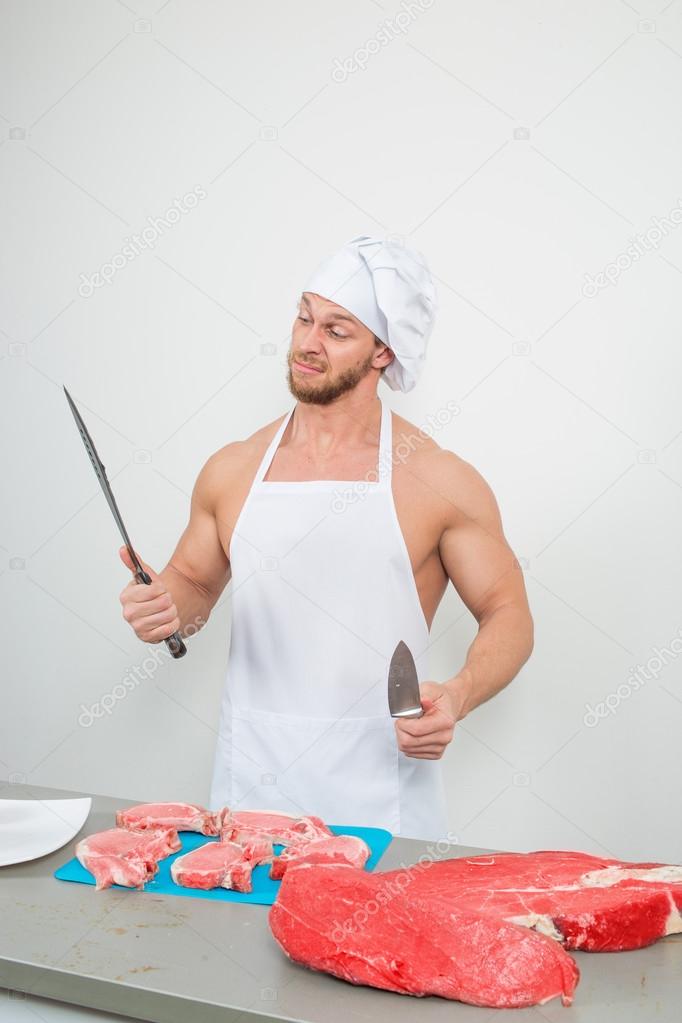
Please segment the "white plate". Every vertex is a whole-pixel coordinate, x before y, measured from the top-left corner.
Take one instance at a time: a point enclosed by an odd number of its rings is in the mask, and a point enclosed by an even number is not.
[[[71,840],[85,823],[91,808],[91,797],[50,800],[0,800],[0,866],[22,863],[43,856],[60,848]]]

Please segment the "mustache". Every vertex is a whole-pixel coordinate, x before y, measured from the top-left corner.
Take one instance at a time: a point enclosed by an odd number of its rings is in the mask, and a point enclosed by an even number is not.
[[[325,368],[317,365],[318,364],[311,363],[298,357],[292,356],[291,361],[294,362],[294,361],[302,365],[309,366],[316,369],[321,369]]]

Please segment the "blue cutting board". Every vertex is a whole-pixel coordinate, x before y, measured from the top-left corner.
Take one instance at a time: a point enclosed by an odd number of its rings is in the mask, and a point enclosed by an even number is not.
[[[252,871],[252,892],[245,893],[219,888],[206,891],[178,886],[171,880],[170,865],[178,857],[209,841],[218,841],[193,832],[179,832],[182,847],[179,851],[159,861],[157,873],[153,880],[146,883],[141,891],[224,901],[271,905],[275,900],[281,882],[269,879],[269,865],[257,865]],[[392,840],[392,834],[385,829],[328,825],[334,834],[358,836],[364,840],[372,851],[364,869],[372,870]],[[55,871],[54,875],[57,879],[94,885],[94,876],[82,866],[74,857]],[[125,891],[135,890],[114,884],[112,887]],[[284,847],[276,844],[274,852],[278,852]]]

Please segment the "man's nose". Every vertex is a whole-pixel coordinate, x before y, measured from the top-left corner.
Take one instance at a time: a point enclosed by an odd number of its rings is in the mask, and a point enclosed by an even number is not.
[[[299,339],[299,347],[303,350],[313,352],[319,352],[321,349],[320,341],[322,336],[322,327],[311,323],[303,332]]]

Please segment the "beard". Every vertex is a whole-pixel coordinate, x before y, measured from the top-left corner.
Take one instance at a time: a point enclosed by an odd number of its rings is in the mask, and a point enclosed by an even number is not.
[[[370,371],[374,354],[369,355],[366,360],[357,365],[342,371],[335,377],[328,380],[325,379],[326,370],[316,378],[308,377],[294,376],[292,369],[293,355],[289,352],[287,358],[288,368],[287,381],[290,392],[297,400],[307,404],[328,405],[344,394],[354,389],[357,385]]]

